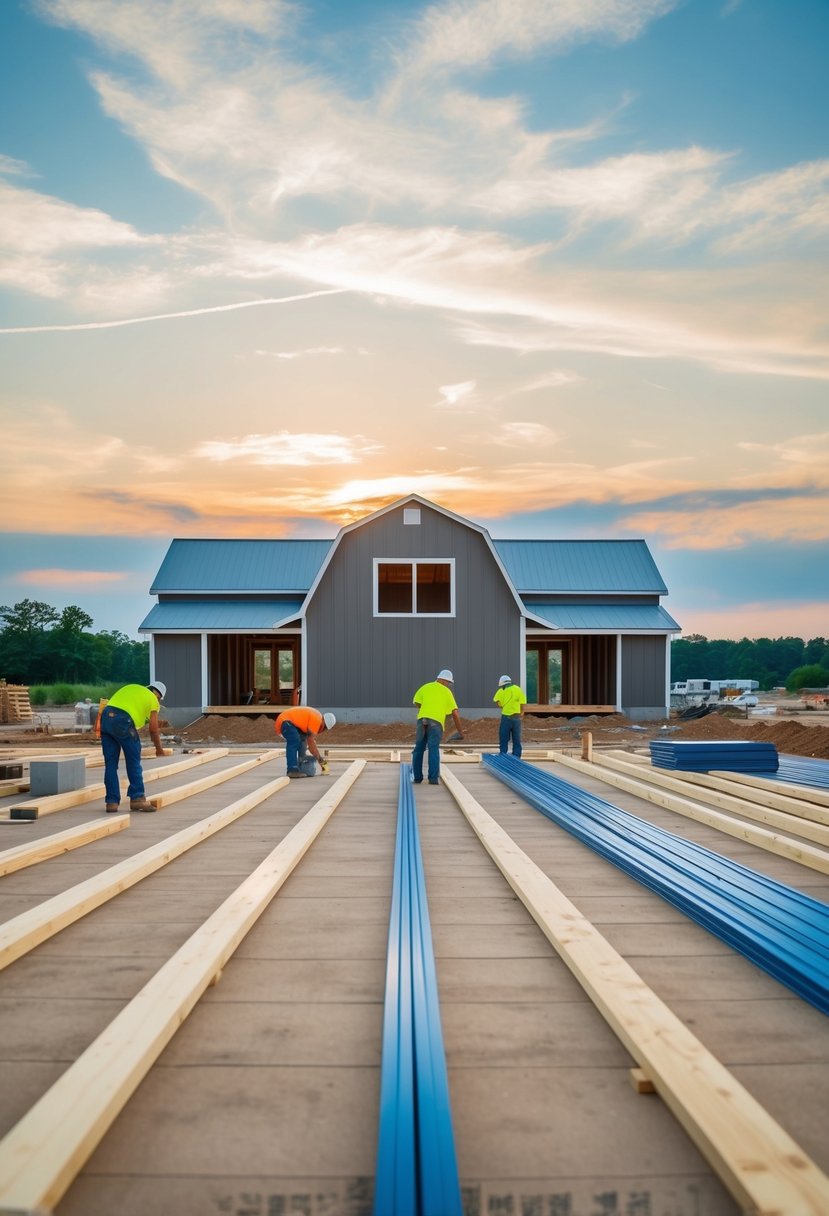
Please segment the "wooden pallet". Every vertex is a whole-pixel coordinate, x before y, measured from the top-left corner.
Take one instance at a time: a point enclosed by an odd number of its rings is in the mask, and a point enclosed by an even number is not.
[[[0,723],[7,724],[21,722],[29,722],[34,720],[29,698],[29,690],[27,686],[8,685],[5,680],[0,680]]]

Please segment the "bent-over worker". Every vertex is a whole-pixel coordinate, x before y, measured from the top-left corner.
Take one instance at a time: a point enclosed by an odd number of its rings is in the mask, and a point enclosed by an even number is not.
[[[452,688],[455,678],[450,670],[442,669],[434,680],[420,687],[413,696],[413,703],[418,706],[417,730],[412,759],[413,781],[420,784],[423,779],[423,755],[428,748],[428,783],[434,785],[439,784],[440,762],[439,744],[444,730],[446,717],[451,714],[459,737],[464,738]]]
[[[499,726],[499,754],[506,755],[508,751],[508,745],[512,740],[512,754],[519,759],[522,753],[522,744],[521,740],[523,707],[528,701],[521,687],[513,682],[509,675],[502,675],[499,680],[499,686],[492,700],[501,707],[501,716]]]
[[[327,773],[328,765],[319,752],[316,741],[316,735],[322,731],[333,729],[337,719],[333,713],[323,713],[309,706],[293,706],[280,713],[275,722],[275,732],[285,738],[287,775],[291,779],[312,776],[313,772],[305,771],[309,768],[314,769],[313,762],[308,763],[307,756],[308,751],[316,759],[323,773]]]
[[[129,785],[127,790],[131,811],[153,812],[156,808],[146,799],[141,758],[141,741],[137,732],[147,724],[157,758],[164,755],[159,729],[158,712],[161,701],[166,694],[166,686],[159,680],[150,685],[128,684],[119,689],[109,700],[102,711],[100,736],[105,765],[105,785],[106,811],[112,813],[120,809],[120,787],[118,773],[119,756],[123,750]]]

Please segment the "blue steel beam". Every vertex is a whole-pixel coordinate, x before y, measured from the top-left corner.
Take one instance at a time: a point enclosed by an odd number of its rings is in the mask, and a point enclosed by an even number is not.
[[[410,764],[401,765],[394,870],[386,971],[379,1130],[374,1207],[374,1216],[461,1216],[462,1211],[431,932]]]
[[[688,915],[825,1013],[829,1013],[829,906],[624,811],[573,784],[512,757],[484,755],[484,765],[536,809]]]

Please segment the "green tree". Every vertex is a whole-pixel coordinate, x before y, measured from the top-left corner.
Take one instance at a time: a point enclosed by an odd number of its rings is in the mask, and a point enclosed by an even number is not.
[[[822,688],[829,687],[829,669],[819,665],[812,664],[799,667],[792,671],[788,677],[785,685],[788,691],[793,692],[806,688]]]
[[[0,672],[9,682],[24,683],[37,682],[48,677],[46,650],[47,631],[59,620],[59,614],[53,607],[43,602],[26,599],[12,606],[0,606],[0,619],[4,620],[0,638]]]

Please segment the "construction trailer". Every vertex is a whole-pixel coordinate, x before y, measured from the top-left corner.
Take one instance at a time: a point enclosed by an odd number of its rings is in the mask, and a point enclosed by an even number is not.
[[[331,710],[345,722],[413,721],[412,693],[444,667],[453,670],[455,695],[464,717],[497,715],[492,699],[501,675],[507,673],[526,689],[530,712],[573,716],[622,712],[639,721],[668,715],[670,639],[681,628],[660,603],[667,590],[644,540],[493,540],[482,526],[413,494],[341,529],[333,540],[253,540],[173,539],[150,591],[159,599],[139,628],[151,641],[151,675],[166,682],[165,717],[180,726],[204,713],[276,713],[285,705],[305,703]]]

